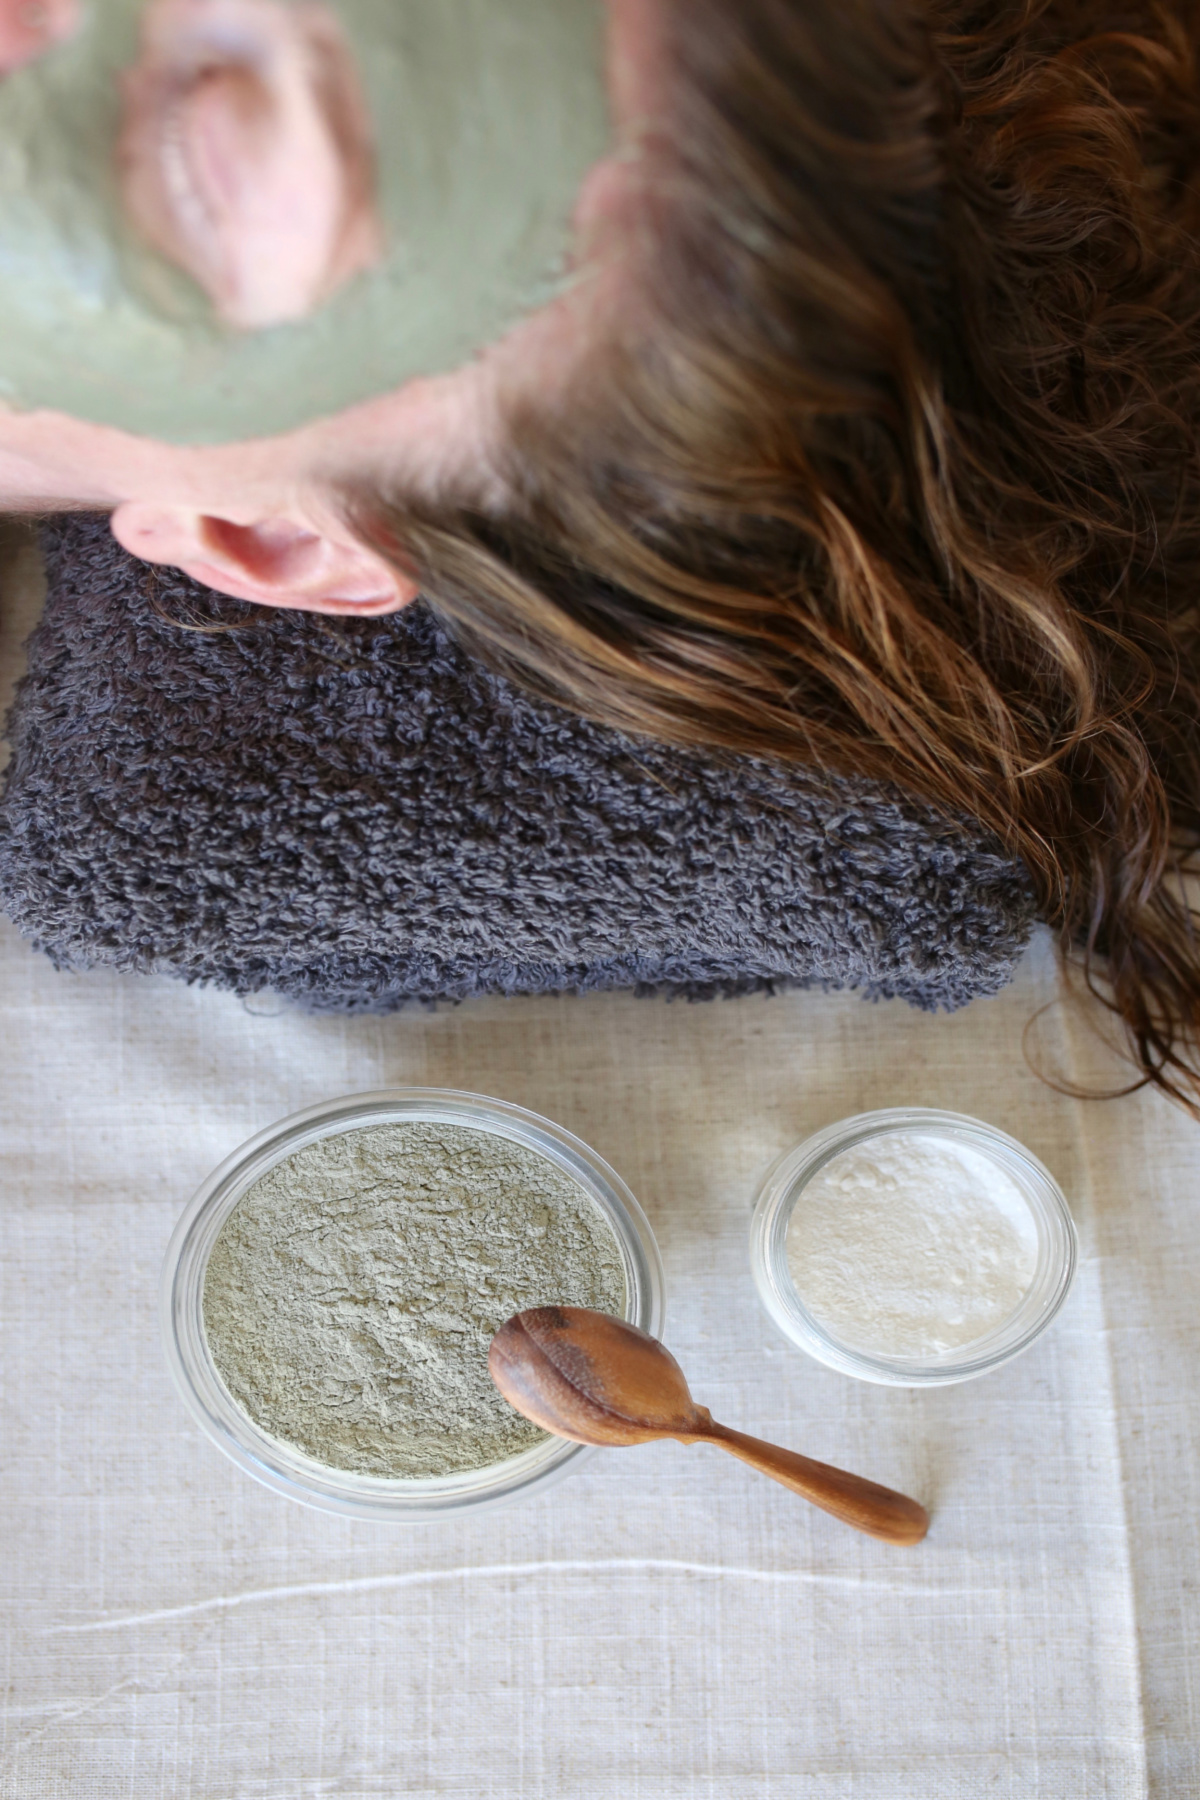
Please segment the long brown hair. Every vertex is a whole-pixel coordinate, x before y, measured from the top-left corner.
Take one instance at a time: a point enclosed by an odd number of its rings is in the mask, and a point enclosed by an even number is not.
[[[533,409],[510,420],[505,509],[424,507],[379,496],[356,509],[372,540],[416,562],[432,600],[468,647],[539,693],[630,731],[882,777],[986,826],[1028,866],[1043,908],[1126,1026],[1141,1077],[1195,1107],[1200,1099],[1200,951],[1180,877],[1200,833],[1200,186],[1200,105],[1190,20],[1153,0],[950,0],[927,11],[906,0],[674,0],[670,130],[647,213],[638,320],[552,417]]]

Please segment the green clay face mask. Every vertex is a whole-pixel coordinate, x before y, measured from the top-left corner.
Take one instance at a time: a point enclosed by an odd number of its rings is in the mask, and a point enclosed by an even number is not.
[[[0,402],[19,409],[44,408],[173,443],[205,444],[273,435],[461,364],[559,291],[571,238],[571,217],[582,179],[612,147],[604,80],[604,0],[335,0],[331,7],[352,57],[369,114],[379,255],[301,319],[245,330],[223,323],[208,294],[133,227],[117,186],[123,75],[139,58],[142,0],[89,0],[74,37],[0,81]]]

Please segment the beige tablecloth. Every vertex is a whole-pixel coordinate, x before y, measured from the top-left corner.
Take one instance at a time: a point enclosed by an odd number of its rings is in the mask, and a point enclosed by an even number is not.
[[[888,1800],[1182,1800],[1199,1795],[1195,1440],[1200,1411],[1197,1305],[1200,1127],[1150,1096],[1093,1106],[1051,1091],[1023,1060],[1022,1030],[1040,1005],[1035,1053],[1064,1077],[1102,1079],[1113,1067],[1059,995],[1052,955],[1038,943],[1010,991],[948,1020],[821,994],[688,1007],[616,997],[480,1004],[380,1021],[251,1016],[235,999],[155,982],[57,974],[7,927],[0,931],[3,1425],[0,1580],[6,1629],[0,1795],[17,1800]],[[467,1523],[391,1528],[340,1521],[289,1503],[253,1483],[201,1438],[171,1391],[159,1345],[155,1286],[171,1225],[202,1176],[245,1137],[286,1113],[335,1094],[422,1082],[474,1089],[534,1107],[583,1136],[620,1169],[649,1213],[667,1264],[669,1342],[717,1417],[917,1493],[935,1513],[926,1545],[900,1553],[861,1538],[717,1454],[667,1445],[602,1454],[546,1497]],[[1060,1323],[1031,1354],[980,1382],[927,1394],[860,1385],[814,1366],[774,1333],[751,1288],[745,1241],[755,1182],[780,1149],[848,1112],[907,1102],[978,1114],[1024,1139],[1061,1178],[1082,1231],[1082,1274]],[[7,582],[9,662],[31,596],[26,558]]]

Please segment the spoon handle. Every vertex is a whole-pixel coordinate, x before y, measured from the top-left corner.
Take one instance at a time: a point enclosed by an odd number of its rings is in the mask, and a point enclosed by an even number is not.
[[[712,1442],[825,1511],[867,1534],[899,1546],[918,1543],[928,1531],[929,1515],[918,1502],[899,1493],[807,1457],[710,1421],[693,1441]]]

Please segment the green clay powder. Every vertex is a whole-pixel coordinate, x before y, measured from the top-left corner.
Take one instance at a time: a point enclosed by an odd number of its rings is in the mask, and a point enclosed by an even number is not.
[[[231,1213],[212,1248],[203,1290],[204,1329],[215,1366],[234,1401],[261,1429],[328,1467],[391,1478],[439,1477],[491,1465],[543,1442],[546,1435],[507,1404],[491,1381],[486,1362],[492,1335],[507,1318],[534,1305],[560,1303],[625,1315],[626,1288],[621,1250],[611,1225],[585,1190],[553,1161],[519,1143],[470,1127],[414,1122],[364,1128],[324,1138],[284,1158],[250,1188]]]

